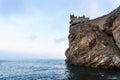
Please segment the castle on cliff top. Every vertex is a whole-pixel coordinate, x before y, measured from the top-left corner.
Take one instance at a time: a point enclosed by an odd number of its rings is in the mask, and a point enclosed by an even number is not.
[[[70,16],[70,24],[73,25],[79,23],[83,23],[89,21],[89,17],[85,17],[84,14],[82,17],[78,16],[79,17],[75,16],[73,15],[75,14],[71,15]]]

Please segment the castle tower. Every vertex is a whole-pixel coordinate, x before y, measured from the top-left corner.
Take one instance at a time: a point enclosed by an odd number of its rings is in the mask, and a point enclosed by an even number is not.
[[[74,14],[70,15],[70,19],[71,21],[74,17]]]

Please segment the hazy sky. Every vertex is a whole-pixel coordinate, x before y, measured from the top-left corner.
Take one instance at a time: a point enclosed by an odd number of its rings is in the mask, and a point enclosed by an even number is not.
[[[108,13],[112,10],[116,8],[120,5],[120,0],[0,0],[0,59],[28,59],[33,58],[31,59],[37,58],[35,59],[54,58],[65,58],[64,53],[66,49],[68,46],[68,42],[67,38],[69,31],[69,15],[73,13],[80,16],[85,15],[91,18],[95,18],[104,14]]]

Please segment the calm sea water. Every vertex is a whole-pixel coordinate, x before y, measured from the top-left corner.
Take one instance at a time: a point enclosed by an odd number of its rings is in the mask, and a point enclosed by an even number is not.
[[[23,61],[0,61],[0,80],[120,80],[120,71],[118,70],[106,70],[94,69],[83,67],[79,67],[67,65],[65,64],[64,60],[25,60]]]

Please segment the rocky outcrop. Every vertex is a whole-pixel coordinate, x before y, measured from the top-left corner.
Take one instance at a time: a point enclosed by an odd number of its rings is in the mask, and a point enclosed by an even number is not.
[[[109,69],[116,68],[120,68],[120,7],[119,7],[110,13],[101,17],[91,20],[90,20],[84,16],[82,17],[77,17],[73,15],[70,16],[70,24],[69,39],[69,47],[66,51],[65,54],[67,58],[66,57],[66,62],[69,64],[80,65],[93,67],[98,68],[104,68]]]

